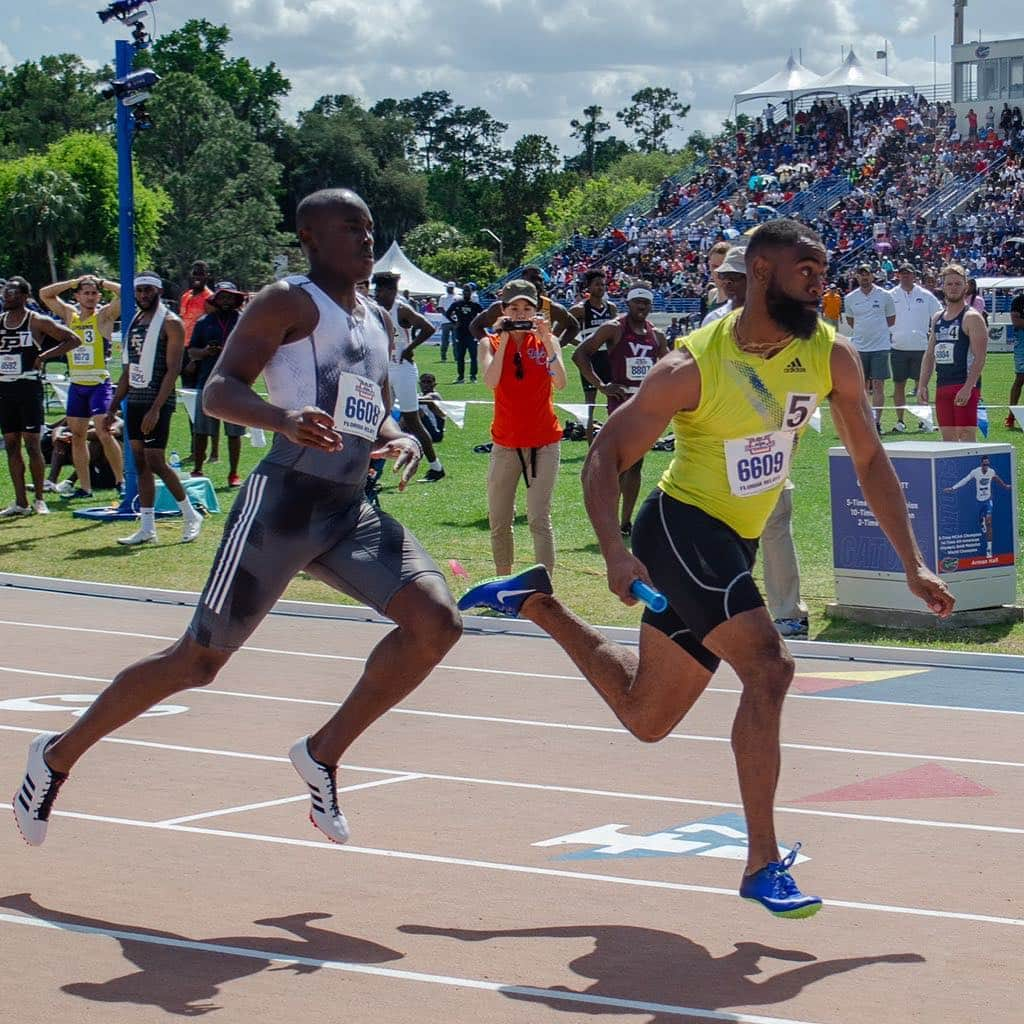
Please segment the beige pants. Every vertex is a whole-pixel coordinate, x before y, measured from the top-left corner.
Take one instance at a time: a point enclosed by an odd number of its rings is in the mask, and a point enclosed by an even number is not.
[[[533,543],[535,560],[553,571],[555,555],[554,535],[551,514],[551,502],[559,468],[560,443],[556,442],[535,450],[535,458],[531,459],[531,449],[513,449],[494,444],[491,452],[487,483],[489,520],[492,552],[497,572],[501,576],[511,572],[514,558],[513,525],[517,487],[524,482],[523,463],[530,475],[526,495],[527,516]]]
[[[780,494],[778,502],[769,519],[761,536],[760,545],[765,585],[767,604],[774,619],[807,619],[808,609],[801,599],[799,567],[792,532],[792,486],[788,485]]]

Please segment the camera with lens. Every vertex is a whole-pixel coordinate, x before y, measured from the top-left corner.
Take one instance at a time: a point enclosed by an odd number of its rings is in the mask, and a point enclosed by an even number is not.
[[[500,330],[505,331],[525,331],[532,330],[534,326],[533,322],[529,320],[515,320],[505,317],[501,323]]]

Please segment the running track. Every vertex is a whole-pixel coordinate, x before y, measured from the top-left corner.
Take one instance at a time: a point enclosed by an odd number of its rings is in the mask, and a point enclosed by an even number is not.
[[[358,740],[338,779],[354,836],[349,847],[331,846],[306,821],[306,797],[285,756],[291,741],[318,725],[358,676],[362,658],[387,627],[379,623],[273,615],[209,689],[187,691],[93,750],[64,787],[45,847],[26,848],[9,819],[0,832],[0,929],[6,1010],[19,1024],[148,1022],[215,1011],[220,1024],[273,1020],[479,1023],[732,1021],[807,1024],[1019,1022],[1024,913],[1017,876],[1024,833],[1024,668],[1012,659],[985,669],[801,658],[786,712],[778,826],[785,845],[802,839],[808,859],[795,872],[803,888],[824,896],[827,908],[812,921],[780,921],[736,897],[744,840],[728,735],[738,684],[725,670],[674,735],[649,747],[628,737],[554,644],[541,637],[469,633],[410,700]],[[192,613],[188,607],[0,588],[0,780],[13,793],[32,734],[65,726],[120,666],[176,638]]]

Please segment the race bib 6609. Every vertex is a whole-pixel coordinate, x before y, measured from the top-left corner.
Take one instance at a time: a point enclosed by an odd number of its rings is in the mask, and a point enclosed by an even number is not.
[[[348,434],[372,441],[377,438],[378,429],[385,413],[380,387],[369,379],[353,373],[342,373],[339,380],[337,401],[334,413],[334,428],[344,434]]]
[[[788,476],[794,436],[793,431],[775,431],[766,434],[731,440],[724,442],[727,473],[732,494],[739,497],[754,495],[780,486]]]

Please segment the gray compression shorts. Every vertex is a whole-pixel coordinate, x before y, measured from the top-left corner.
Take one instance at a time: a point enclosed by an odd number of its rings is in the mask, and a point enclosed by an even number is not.
[[[372,507],[364,499],[364,486],[340,485],[281,466],[263,463],[250,475],[235,501],[206,585],[188,630],[199,645],[229,652],[241,647],[301,570],[383,614],[397,591],[420,576],[431,574],[444,578],[437,566],[410,531],[392,517]]]

